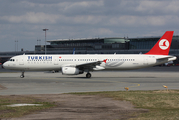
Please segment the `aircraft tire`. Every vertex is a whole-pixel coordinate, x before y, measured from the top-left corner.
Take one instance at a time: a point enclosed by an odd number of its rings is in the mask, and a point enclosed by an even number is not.
[[[24,78],[23,74],[22,76],[21,74],[20,78]]]
[[[91,73],[87,73],[86,76],[86,78],[91,78]]]

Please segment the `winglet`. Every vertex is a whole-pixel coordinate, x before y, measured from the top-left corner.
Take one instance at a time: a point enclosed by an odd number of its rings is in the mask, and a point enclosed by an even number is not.
[[[173,36],[174,31],[166,31],[165,33],[154,46],[148,53],[145,54],[160,55],[168,55],[169,53],[170,48]]]

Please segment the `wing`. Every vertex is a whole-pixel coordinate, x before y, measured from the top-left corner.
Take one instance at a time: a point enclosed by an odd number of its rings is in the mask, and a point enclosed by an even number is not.
[[[98,66],[103,62],[105,61],[96,61],[94,62],[90,62],[76,65],[76,68],[79,68],[81,70],[89,70],[87,71],[99,70],[106,69],[103,67]]]
[[[66,64],[61,67],[75,67],[79,69],[80,70],[87,71],[100,70],[106,69],[105,68],[100,66],[100,65],[102,62],[106,63],[107,59],[103,60],[101,60],[93,62],[91,62],[80,64],[75,64],[77,65],[73,64]]]

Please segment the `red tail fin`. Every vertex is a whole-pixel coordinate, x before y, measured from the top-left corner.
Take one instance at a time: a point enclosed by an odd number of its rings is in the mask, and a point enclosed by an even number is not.
[[[173,36],[174,31],[166,31],[165,33],[154,46],[148,53],[145,54],[161,55],[168,55],[170,48]]]

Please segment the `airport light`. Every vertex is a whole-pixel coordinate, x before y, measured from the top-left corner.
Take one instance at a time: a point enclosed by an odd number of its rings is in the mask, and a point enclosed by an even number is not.
[[[15,40],[15,52],[18,51],[18,40]]]
[[[127,91],[130,89],[127,87],[123,88]]]
[[[41,40],[39,39],[37,39],[37,45],[41,45]]]
[[[15,53],[16,51],[16,39],[15,41]]]
[[[164,88],[167,88],[167,92],[168,90],[168,86],[163,85]]]
[[[50,29],[45,29],[47,28],[43,29],[44,32],[45,30],[45,55],[46,53],[46,31]]]

